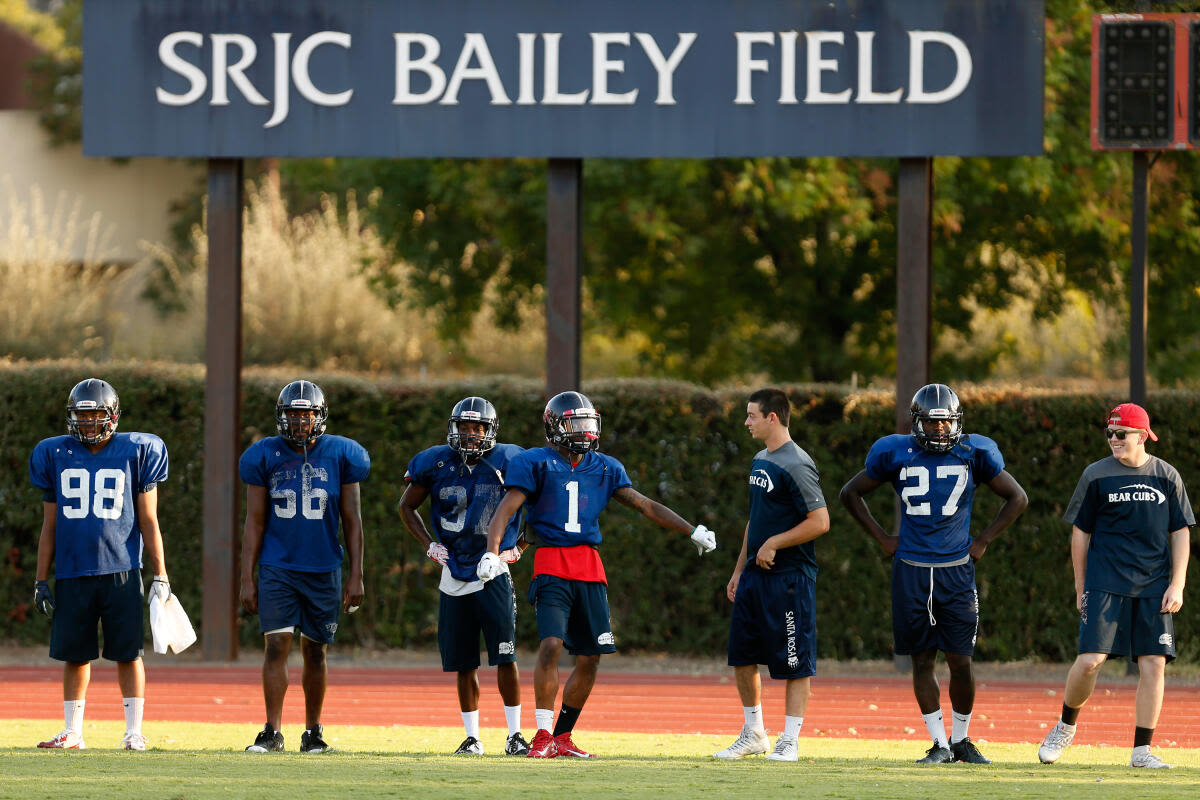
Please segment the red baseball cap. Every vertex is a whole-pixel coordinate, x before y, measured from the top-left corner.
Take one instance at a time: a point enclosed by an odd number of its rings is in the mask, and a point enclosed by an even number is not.
[[[1157,441],[1158,438],[1150,428],[1148,413],[1139,405],[1132,403],[1123,403],[1113,408],[1108,417],[1108,424],[1145,430],[1152,441]]]

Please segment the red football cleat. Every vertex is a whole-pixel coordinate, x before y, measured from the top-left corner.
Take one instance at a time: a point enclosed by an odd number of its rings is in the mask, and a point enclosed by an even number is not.
[[[549,732],[543,729],[539,729],[530,743],[527,757],[532,758],[553,758],[559,755],[559,751],[557,747],[556,740]]]
[[[583,750],[572,742],[570,731],[553,738],[557,749],[558,756],[567,757],[593,758],[593,755]]]

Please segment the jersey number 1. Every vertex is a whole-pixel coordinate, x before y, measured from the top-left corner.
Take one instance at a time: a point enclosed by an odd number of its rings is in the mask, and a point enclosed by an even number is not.
[[[563,529],[569,533],[581,533],[581,527],[579,521],[579,485],[578,481],[570,481],[564,485],[568,495],[568,518]]]

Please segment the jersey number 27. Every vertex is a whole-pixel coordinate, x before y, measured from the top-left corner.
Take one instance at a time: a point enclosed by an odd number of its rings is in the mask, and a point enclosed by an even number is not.
[[[905,505],[906,513],[913,516],[929,516],[931,512],[931,502],[918,502],[930,492],[930,477],[928,468],[921,466],[902,467],[899,476],[900,481],[915,480],[915,484],[905,486],[901,492],[901,498]],[[951,516],[957,512],[959,500],[967,485],[968,471],[966,465],[957,464],[936,466],[936,479],[942,480],[953,479],[955,483],[940,511],[943,516]]]

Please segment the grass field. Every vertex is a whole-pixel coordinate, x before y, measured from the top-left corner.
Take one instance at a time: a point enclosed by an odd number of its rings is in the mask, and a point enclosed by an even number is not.
[[[865,741],[801,737],[801,762],[785,765],[754,758],[732,763],[716,762],[711,755],[731,737],[580,732],[579,743],[602,756],[594,761],[567,760],[539,761],[502,756],[503,730],[484,730],[482,738],[490,753],[482,757],[448,757],[462,737],[461,729],[443,728],[344,726],[326,732],[337,752],[307,757],[296,753],[300,730],[284,726],[290,753],[253,756],[241,752],[255,732],[250,726],[149,722],[144,726],[153,748],[144,754],[116,750],[124,728],[119,722],[86,723],[85,736],[90,749],[80,752],[42,752],[30,745],[57,732],[57,725],[44,721],[0,720],[0,799],[54,798],[203,800],[209,798],[261,798],[265,800],[358,800],[362,798],[555,798],[568,791],[580,798],[765,798],[955,798],[975,800],[1118,798],[1129,800],[1196,797],[1200,780],[1200,750],[1170,748],[1159,751],[1177,769],[1148,771],[1129,769],[1127,747],[1072,747],[1058,766],[1039,765],[1033,745],[983,744],[981,749],[996,762],[992,766],[944,765],[919,767],[912,762],[921,755],[922,744],[910,741]]]

